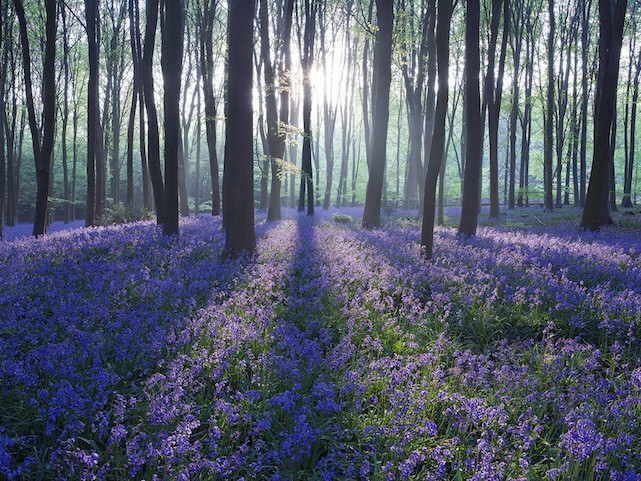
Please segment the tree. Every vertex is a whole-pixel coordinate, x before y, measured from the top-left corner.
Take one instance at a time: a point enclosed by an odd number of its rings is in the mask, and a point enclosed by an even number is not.
[[[501,102],[507,43],[507,34],[509,30],[508,0],[493,0],[489,42],[488,43],[488,65],[485,82],[485,99],[487,103],[488,119],[489,143],[490,173],[490,218],[499,218],[499,212],[498,139],[499,118]],[[504,23],[497,78],[495,83],[494,75],[495,53],[497,45],[499,25],[501,17],[501,7],[503,7],[503,19]]]
[[[461,218],[458,230],[459,235],[471,236],[476,234],[480,201],[479,196],[482,147],[482,125],[480,103],[479,78],[480,68],[479,35],[480,11],[479,0],[468,0],[466,13],[465,56],[466,63],[465,74],[466,143],[466,148]]]
[[[181,147],[180,136],[181,129],[180,120],[180,98],[182,67],[184,27],[184,4],[182,0],[164,0],[162,8],[163,19],[162,40],[162,66],[164,82],[164,137],[165,173],[163,234],[167,235],[178,234],[179,229],[178,222],[179,215],[178,196],[178,159]]]
[[[438,20],[436,32],[436,42],[438,73],[438,90],[433,132],[429,158],[426,159],[427,169],[425,178],[423,220],[421,234],[421,244],[424,248],[423,252],[427,259],[432,258],[433,248],[433,236],[435,209],[436,184],[443,158],[445,146],[445,124],[447,112],[449,85],[449,53],[450,27],[453,7],[452,0],[438,0]]]
[[[6,109],[4,97],[5,93],[6,69],[3,68],[0,74],[0,240],[3,236],[4,216],[4,203],[6,186],[5,149],[5,113]],[[6,44],[8,40],[4,40],[4,35],[5,15],[6,11],[0,4],[0,51],[6,51]]]
[[[24,8],[21,0],[13,0],[20,27],[20,34],[23,52],[23,64],[25,80],[25,92],[28,110],[36,172],[37,187],[36,202],[36,209],[33,227],[33,236],[38,237],[44,235],[46,231],[48,201],[52,156],[54,144],[55,118],[55,93],[56,89],[55,80],[55,47],[57,23],[57,6],[55,0],[45,0],[45,47],[42,80],[42,112],[43,124],[41,137],[36,116],[32,90],[31,61],[26,18]]]
[[[339,102],[335,102],[332,106],[332,90],[334,83],[331,78],[332,74],[327,65],[327,57],[328,49],[326,40],[328,28],[328,19],[327,6],[325,2],[321,2],[319,12],[320,48],[321,61],[325,80],[324,85],[323,114],[324,136],[324,146],[326,161],[326,182],[323,200],[323,209],[328,210],[330,203],[330,199],[333,180],[334,162],[334,136]],[[331,50],[334,49],[336,42],[336,36],[333,34],[331,42]],[[317,149],[320,144],[317,142]]]
[[[70,195],[68,173],[67,138],[67,129],[69,117],[69,88],[70,80],[69,57],[69,51],[68,32],[66,20],[66,11],[63,5],[60,10],[62,23],[63,55],[64,89],[62,111],[62,129],[61,127],[63,179],[65,205],[64,208],[65,211],[64,218],[65,223],[68,223],[70,219],[70,204],[69,206]]]
[[[544,164],[545,207],[545,210],[552,211],[554,207],[553,196],[553,155],[554,117],[554,92],[555,88],[554,65],[554,45],[555,25],[554,0],[548,0],[549,28],[547,46],[548,73],[547,96],[545,114]]]
[[[219,165],[216,149],[217,140],[216,135],[216,100],[213,89],[214,67],[214,61],[213,32],[217,1],[211,0],[198,0],[197,5],[197,15],[199,30],[201,73],[203,80],[203,94],[205,106],[205,118],[206,136],[208,148],[212,193],[212,216],[220,215]]]
[[[392,0],[376,0],[378,29],[374,54],[374,78],[372,123],[371,156],[362,224],[364,228],[380,227],[380,212],[386,160],[386,149],[389,114],[389,98],[391,79],[391,61],[394,13]]]
[[[134,197],[133,158],[134,138],[135,116],[139,94],[141,90],[140,81],[140,53],[137,38],[138,27],[137,4],[134,0],[128,0],[129,24],[130,42],[132,54],[133,72],[133,85],[131,106],[128,124],[127,133],[126,174],[127,179],[126,198],[126,202],[129,209],[133,209]]]
[[[269,205],[267,217],[268,220],[279,220],[281,216],[281,202],[280,197],[282,169],[281,167],[285,151],[286,127],[289,121],[289,99],[291,60],[290,38],[291,34],[294,0],[286,0],[283,20],[284,24],[281,39],[285,66],[281,68],[280,77],[280,119],[277,109],[276,98],[275,71],[271,56],[269,37],[269,21],[267,0],[260,0],[260,14],[261,52],[263,63],[265,86],[265,101],[267,124],[267,138],[271,169],[271,184]]]
[[[301,62],[303,73],[303,138],[302,161],[302,170],[298,210],[303,212],[305,204],[305,192],[307,192],[307,215],[314,215],[314,191],[312,165],[311,136],[312,136],[311,125],[312,95],[311,72],[314,60],[315,21],[319,3],[318,0],[304,0],[304,10],[305,24],[302,55]]]
[[[253,22],[247,20],[255,17],[255,2],[251,0],[229,0],[228,23],[228,49],[226,111],[226,133],[223,181],[223,224],[226,236],[226,248],[233,257],[245,252],[253,255],[255,247],[252,139],[253,135],[252,76]]]
[[[583,228],[595,231],[599,229],[601,225],[612,222],[609,214],[610,156],[610,136],[613,122],[620,57],[627,0],[599,0],[599,67],[595,99],[594,128],[594,147],[593,160],[588,189],[582,215],[581,224]]]
[[[423,122],[426,127],[426,148],[425,152],[426,160],[429,152],[434,120],[434,74],[431,70],[432,63],[430,61],[426,69],[426,61],[433,59],[434,30],[436,11],[436,0],[428,0],[427,7],[417,14],[420,19],[419,25],[415,25],[415,15],[413,1],[408,8],[402,0],[399,8],[405,13],[401,17],[401,70],[407,107],[409,139],[408,175],[406,189],[408,196],[407,202],[411,204],[413,195],[418,186],[419,200],[419,210],[423,201],[424,187],[424,167],[421,159],[423,135]],[[426,77],[429,70],[430,76],[428,83],[427,104],[424,113],[422,98]],[[421,33],[416,39],[415,31],[419,29]]]
[[[145,104],[147,113],[148,139],[147,147],[148,163],[158,225],[163,224],[164,218],[163,206],[164,198],[163,192],[164,188],[160,160],[160,145],[158,125],[158,118],[154,95],[153,64],[153,56],[159,6],[159,0],[149,0],[146,5],[146,16],[147,20],[142,60],[140,65]]]
[[[88,80],[87,121],[87,159],[86,163],[87,175],[87,188],[85,222],[85,226],[93,226],[95,222],[96,188],[96,165],[99,161],[100,153],[97,136],[99,128],[99,94],[98,90],[99,60],[99,52],[97,38],[98,4],[98,0],[85,0],[86,27],[88,40],[89,72]]]

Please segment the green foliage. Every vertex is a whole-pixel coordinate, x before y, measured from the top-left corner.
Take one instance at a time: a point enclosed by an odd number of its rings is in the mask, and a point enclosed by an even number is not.
[[[345,214],[335,213],[331,216],[331,220],[335,223],[340,224],[348,224],[353,222],[353,220],[351,216]]]
[[[141,220],[152,220],[154,217],[154,212],[143,208],[133,210],[121,202],[106,208],[104,213],[98,221],[98,224],[103,226],[110,225],[118,225]]]

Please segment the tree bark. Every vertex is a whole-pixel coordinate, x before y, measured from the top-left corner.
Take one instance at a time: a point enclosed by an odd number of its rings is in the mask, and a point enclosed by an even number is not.
[[[466,16],[465,51],[466,63],[465,88],[466,127],[466,149],[464,182],[461,217],[458,231],[459,235],[475,235],[478,221],[480,180],[481,166],[482,127],[479,82],[480,65],[479,38],[480,9],[479,0],[468,0]]]
[[[216,114],[216,101],[213,88],[214,67],[213,44],[213,28],[217,2],[213,0],[203,0],[202,17],[200,24],[200,56],[203,85],[203,96],[205,107],[205,118],[206,136],[208,148],[211,183],[212,188],[211,193],[212,206],[211,211],[212,216],[220,216],[220,187],[218,158],[217,153]]]
[[[303,72],[303,134],[302,167],[301,185],[298,210],[303,212],[305,205],[305,191],[307,199],[307,215],[314,215],[314,186],[313,181],[311,139],[312,134],[311,127],[312,94],[311,75],[311,70],[314,60],[314,46],[316,15],[318,7],[318,0],[304,0],[305,20],[305,25],[302,56],[301,61]]]
[[[156,212],[157,224],[160,225],[164,223],[164,213],[163,208],[164,190],[160,158],[160,146],[157,111],[154,96],[153,65],[153,56],[158,16],[159,0],[148,0],[146,7],[146,14],[147,20],[142,61],[140,65],[145,104],[147,113],[148,140],[147,145],[147,158]]]
[[[486,90],[488,106],[488,123],[490,155],[490,212],[489,217],[495,219],[499,217],[498,137],[499,120],[507,44],[507,36],[509,29],[508,0],[492,0],[492,31],[490,42]],[[496,84],[494,82],[494,57],[498,35],[498,29],[501,16],[500,10],[503,4],[503,16],[504,22],[501,48],[499,56],[499,63]]]
[[[424,249],[423,253],[429,260],[433,253],[433,238],[435,207],[436,183],[443,161],[445,146],[445,123],[446,119],[449,87],[449,36],[452,12],[452,0],[438,0],[438,22],[436,36],[436,41],[438,72],[438,94],[435,114],[434,127],[429,158],[426,160],[427,168],[425,180],[423,218],[421,234],[421,245]]]
[[[178,167],[181,148],[180,98],[182,69],[184,26],[184,5],[182,0],[163,1],[162,11],[163,17],[162,42],[162,57],[161,61],[164,81],[164,138],[165,172],[163,235],[179,234],[178,175]]]
[[[547,89],[547,97],[545,113],[544,156],[544,175],[545,197],[545,209],[550,212],[554,209],[553,186],[553,164],[554,108],[554,91],[555,87],[554,66],[554,45],[555,25],[554,0],[548,0],[549,30],[548,34],[547,49],[548,71],[547,78],[548,82]]]
[[[612,222],[607,210],[608,188],[610,184],[610,157],[609,153],[610,145],[610,134],[612,128],[618,78],[619,64],[623,33],[624,22],[627,0],[599,0],[599,22],[600,26],[599,47],[599,69],[595,102],[594,137],[594,153],[592,167],[585,205],[582,214],[581,227],[595,231],[599,229],[601,225]]]
[[[227,97],[226,136],[223,181],[223,223],[226,236],[226,248],[233,257],[245,252],[252,255],[255,248],[252,137],[253,137],[252,76],[253,21],[247,21],[255,16],[255,1],[230,0],[228,4],[228,38]]]
[[[366,229],[380,226],[380,220],[381,200],[385,170],[386,156],[387,133],[389,116],[389,98],[391,79],[391,59],[394,16],[392,0],[376,0],[378,29],[376,41],[374,64],[375,68],[374,77],[375,87],[373,100],[372,137],[372,148],[371,157],[362,224]]]

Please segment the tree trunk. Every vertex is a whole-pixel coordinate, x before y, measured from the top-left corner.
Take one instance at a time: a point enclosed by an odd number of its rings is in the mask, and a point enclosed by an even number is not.
[[[219,169],[217,152],[216,123],[216,101],[213,88],[214,68],[213,45],[213,27],[216,14],[217,1],[213,0],[204,0],[203,5],[200,36],[200,57],[203,82],[203,95],[205,106],[205,118],[206,136],[208,149],[211,184],[212,217],[220,215],[220,190]]]
[[[182,69],[184,26],[184,5],[182,0],[163,2],[162,56],[161,60],[164,83],[164,137],[165,173],[163,234],[167,235],[178,234],[179,230],[178,180],[179,160],[181,149],[180,97]]]
[[[548,74],[547,97],[545,116],[544,151],[544,175],[545,197],[545,209],[550,212],[554,209],[553,186],[553,157],[554,113],[554,43],[555,27],[554,0],[548,0],[549,28],[547,46]]]
[[[435,207],[436,183],[443,161],[445,146],[445,123],[446,119],[449,87],[449,35],[452,12],[452,0],[438,0],[438,23],[436,37],[438,72],[438,95],[435,113],[434,127],[429,158],[426,160],[427,168],[425,180],[423,218],[421,234],[421,245],[424,249],[423,253],[429,260],[433,253],[433,238]]]
[[[466,64],[465,79],[466,137],[465,170],[461,217],[458,231],[459,235],[475,235],[478,221],[482,146],[482,127],[479,82],[480,65],[479,38],[480,9],[479,0],[468,0],[466,16],[465,50]]]
[[[589,91],[588,84],[589,76],[588,53],[590,48],[589,41],[590,22],[589,24],[591,0],[581,0],[582,30],[582,81],[581,79],[582,89],[581,122],[580,172],[580,178],[579,195],[580,199],[579,204],[581,207],[585,207],[586,193],[587,155],[587,128]]]
[[[226,236],[226,248],[233,257],[243,253],[253,254],[255,246],[252,139],[253,135],[252,119],[253,115],[252,97],[253,87],[252,77],[253,21],[247,21],[255,16],[255,1],[231,0],[228,3],[228,40],[226,134],[223,181],[223,223]]]
[[[5,151],[5,140],[6,108],[4,96],[5,94],[6,69],[4,67],[0,73],[0,239],[3,239],[4,215],[4,203],[6,186]],[[0,49],[3,53],[3,58],[6,62],[6,57],[5,52],[7,52],[6,47],[9,38],[4,39],[5,15],[5,9],[0,6],[0,47],[3,47],[4,40],[4,48]]]
[[[599,71],[595,101],[594,154],[590,179],[581,221],[581,227],[595,231],[602,225],[612,222],[607,210],[608,188],[610,184],[610,137],[613,121],[624,22],[627,0],[599,0],[599,21],[600,25],[599,48]]]
[[[62,150],[63,184],[65,205],[64,206],[64,222],[68,224],[70,220],[69,189],[68,162],[67,147],[67,130],[69,114],[69,67],[68,63],[69,55],[69,50],[65,8],[61,8],[62,31],[63,45],[64,93],[63,99],[62,126],[61,132]]]
[[[499,218],[499,203],[498,144],[498,134],[500,107],[507,41],[507,34],[509,27],[508,17],[505,13],[505,6],[503,16],[504,20],[502,44],[500,53],[499,68],[496,83],[494,77],[495,54],[498,38],[498,33],[501,16],[501,7],[504,0],[492,0],[491,30],[488,47],[488,64],[485,83],[485,101],[487,105],[488,115],[489,150],[490,176],[490,218]]]
[[[146,8],[146,14],[147,20],[142,61],[140,65],[145,104],[148,118],[147,124],[148,130],[147,157],[156,213],[157,222],[158,226],[164,223],[164,215],[163,206],[164,190],[160,158],[160,146],[157,111],[154,96],[153,63],[153,55],[155,40],[158,15],[159,0],[148,0]]]
[[[130,33],[130,44],[132,52],[133,74],[133,84],[131,108],[129,117],[127,133],[127,151],[126,170],[127,182],[126,203],[129,210],[133,210],[134,204],[133,151],[135,120],[135,115],[137,107],[138,93],[140,89],[139,53],[136,41],[136,33],[137,25],[134,7],[134,0],[128,0],[129,23]]]
[[[394,16],[392,0],[376,0],[378,30],[376,40],[374,65],[375,65],[374,77],[375,87],[373,99],[372,138],[371,157],[362,224],[364,228],[380,227],[380,220],[381,200],[385,170],[388,121],[389,117],[389,98],[391,79],[391,63],[392,43]]]
[[[305,203],[305,190],[307,195],[307,215],[314,215],[314,189],[312,167],[311,134],[312,85],[310,76],[314,58],[314,43],[316,14],[318,7],[317,0],[304,0],[305,18],[305,26],[303,46],[303,53],[301,61],[303,72],[303,131],[302,168],[301,186],[298,211],[303,211]]]
[[[55,71],[56,49],[57,19],[57,0],[45,0],[46,20],[46,28],[45,51],[43,67],[43,82],[42,86],[43,108],[43,128],[42,145],[37,163],[37,192],[35,217],[33,229],[33,236],[38,237],[44,235],[46,231],[50,180],[53,151],[54,146],[55,124],[56,80]]]
[[[97,19],[99,13],[97,0],[87,0],[85,4],[86,8],[86,18],[88,41],[89,67],[87,111],[87,160],[86,164],[87,174],[87,188],[85,222],[85,226],[93,226],[96,222],[95,216],[96,198],[96,165],[100,156],[98,146],[99,112],[99,87],[98,83],[99,67],[99,52],[96,27]]]

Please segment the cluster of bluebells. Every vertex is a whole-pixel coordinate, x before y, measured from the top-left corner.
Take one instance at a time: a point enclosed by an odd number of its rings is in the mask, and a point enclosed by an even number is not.
[[[0,328],[0,476],[15,479],[43,476],[72,480],[101,479],[375,480],[422,479],[524,480],[529,479],[641,479],[641,363],[637,346],[641,311],[641,243],[633,234],[603,235],[576,233],[572,238],[552,227],[541,231],[482,229],[476,238],[464,240],[447,228],[437,232],[434,261],[425,261],[418,246],[418,227],[412,224],[373,231],[303,218],[260,225],[256,258],[236,261],[221,257],[222,236],[219,222],[202,219],[184,222],[180,239],[161,237],[152,225],[144,224],[52,236],[44,242],[22,241],[2,246],[0,261],[9,272],[0,291],[0,308],[9,318]]]

